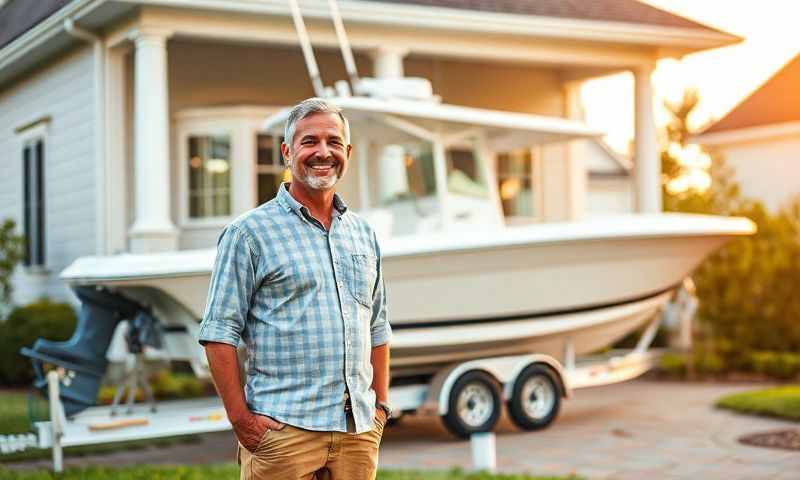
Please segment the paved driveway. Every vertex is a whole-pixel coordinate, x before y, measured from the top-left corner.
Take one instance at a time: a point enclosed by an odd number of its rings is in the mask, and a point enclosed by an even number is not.
[[[736,440],[740,435],[783,428],[800,428],[800,424],[734,414],[713,409],[711,405],[721,395],[760,387],[756,385],[687,384],[639,380],[623,384],[576,391],[574,397],[563,404],[561,415],[549,429],[539,432],[519,432],[504,418],[497,434],[498,470],[505,472],[563,475],[573,472],[593,480],[606,479],[651,479],[734,480],[738,479],[779,480],[800,479],[800,452],[776,450],[740,445]],[[445,431],[437,417],[418,417],[408,416],[398,425],[387,429],[381,451],[381,467],[386,468],[411,469],[447,469],[456,465],[466,469],[471,465],[469,442],[456,440]],[[230,462],[234,459],[233,437],[231,431],[205,435],[197,442],[79,458],[67,458],[66,465],[187,464]],[[12,466],[18,469],[47,469],[50,465],[47,460]]]
[[[800,428],[798,423],[738,415],[712,408],[714,401],[722,395],[759,387],[751,385],[692,384],[638,380],[622,384],[575,391],[574,397],[564,402],[560,416],[548,430],[537,432],[520,432],[506,419],[502,420],[496,438],[499,471],[562,475],[573,472],[591,479],[772,479],[779,480],[800,479],[800,452],[768,449],[741,445],[736,440],[740,435],[783,428]],[[445,468],[456,465],[466,467],[470,465],[469,442],[452,440],[436,418],[407,417],[397,427],[386,430],[381,455],[381,465],[385,467],[408,468]]]

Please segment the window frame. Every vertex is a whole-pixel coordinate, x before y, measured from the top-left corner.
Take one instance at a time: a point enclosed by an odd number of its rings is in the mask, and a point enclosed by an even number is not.
[[[258,206],[262,204],[259,197],[259,175],[264,174],[273,174],[283,178],[286,171],[281,151],[281,146],[283,135],[275,134],[256,129],[252,133],[254,143],[253,166],[254,180],[253,184],[254,192],[254,206]],[[268,165],[262,165],[258,163],[258,138],[260,135],[272,137],[273,147],[272,164]]]
[[[225,227],[231,220],[244,212],[257,206],[257,177],[256,172],[257,154],[256,135],[264,132],[259,128],[267,117],[281,110],[283,107],[261,106],[227,106],[223,107],[198,107],[177,111],[174,117],[173,151],[176,157],[171,171],[177,178],[177,211],[178,227],[183,230],[204,229],[217,229]],[[230,215],[201,218],[193,218],[189,216],[189,174],[187,166],[189,146],[188,142],[189,136],[226,135],[230,138],[230,183],[229,187],[231,211]]]
[[[523,215],[506,215],[502,212],[505,221],[507,225],[521,225],[533,223],[538,223],[543,221],[543,204],[544,196],[542,188],[542,156],[540,147],[534,147],[524,150],[529,150],[531,161],[531,168],[530,179],[532,192],[529,199],[532,203],[532,215],[527,216]],[[500,183],[505,178],[501,174],[497,157],[501,153],[507,152],[494,152],[495,175],[499,195]]]

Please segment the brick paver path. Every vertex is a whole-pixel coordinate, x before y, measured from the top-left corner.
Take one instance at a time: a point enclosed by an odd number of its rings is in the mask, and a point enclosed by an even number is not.
[[[697,480],[770,479],[779,480],[800,479],[800,452],[758,448],[739,444],[736,439],[743,434],[785,428],[800,428],[799,423],[740,415],[712,408],[714,401],[723,395],[760,387],[755,385],[684,383],[639,380],[622,384],[575,391],[574,397],[563,402],[560,416],[549,429],[538,432],[520,432],[506,418],[502,419],[496,436],[498,471],[508,472],[562,475],[573,472],[591,479],[690,479]],[[381,452],[381,466],[385,468],[446,468],[452,466],[470,467],[469,442],[452,440],[437,418],[406,417],[396,427],[387,430]]]

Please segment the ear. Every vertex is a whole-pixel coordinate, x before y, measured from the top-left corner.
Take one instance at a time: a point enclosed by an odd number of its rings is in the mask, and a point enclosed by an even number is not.
[[[285,165],[286,166],[288,167],[291,163],[290,150],[288,145],[284,143],[281,143],[280,146],[281,153],[283,157]]]
[[[346,155],[349,160],[352,152],[352,145],[350,144],[348,144],[346,148]]]

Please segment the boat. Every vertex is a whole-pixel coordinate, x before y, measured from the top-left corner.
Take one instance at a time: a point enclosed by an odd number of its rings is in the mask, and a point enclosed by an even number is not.
[[[705,258],[735,236],[751,234],[754,226],[748,219],[682,214],[654,214],[629,216],[479,231],[398,236],[383,241],[383,266],[393,330],[392,371],[395,377],[432,372],[448,363],[482,357],[535,352],[563,358],[565,339],[569,339],[577,355],[587,354],[606,347],[651,319],[670,299],[673,290]],[[74,287],[103,287],[147,307],[168,331],[195,335],[205,304],[215,249],[80,258],[60,274],[63,281]],[[197,363],[196,371],[205,376],[203,356],[198,345],[195,355],[171,355]]]

